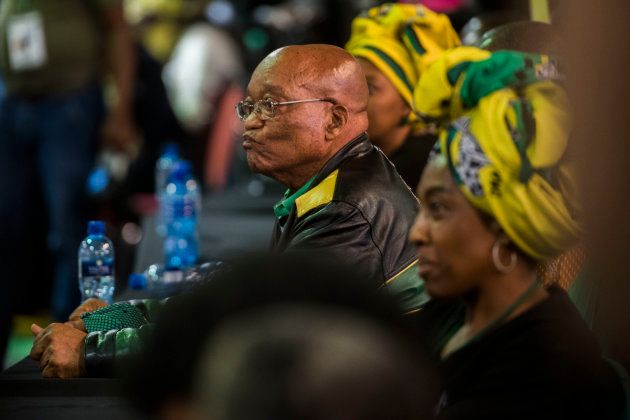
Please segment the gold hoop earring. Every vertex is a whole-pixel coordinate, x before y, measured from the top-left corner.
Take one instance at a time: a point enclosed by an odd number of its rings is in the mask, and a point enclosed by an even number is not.
[[[512,251],[510,255],[510,263],[507,265],[503,264],[500,257],[500,252],[501,244],[499,240],[496,240],[492,247],[492,257],[493,263],[497,271],[504,274],[508,274],[515,269],[518,258],[516,252]]]

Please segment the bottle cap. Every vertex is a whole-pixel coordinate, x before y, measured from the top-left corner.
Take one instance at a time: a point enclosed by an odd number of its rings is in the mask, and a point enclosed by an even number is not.
[[[87,228],[88,235],[103,235],[105,232],[105,224],[104,222],[99,220],[94,220],[96,221],[89,221],[88,224],[88,230]]]
[[[175,156],[179,156],[179,146],[177,143],[173,142],[168,142],[170,143],[165,143],[162,150],[162,154],[164,155]]]
[[[129,275],[128,280],[128,286],[130,289],[137,290],[141,290],[146,288],[147,286],[147,278],[144,274],[138,273],[134,273]]]

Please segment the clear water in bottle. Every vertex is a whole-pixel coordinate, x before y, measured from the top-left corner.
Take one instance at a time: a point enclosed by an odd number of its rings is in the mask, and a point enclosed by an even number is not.
[[[105,235],[105,224],[101,221],[90,221],[88,224],[88,235],[81,243],[78,253],[78,264],[79,286],[83,301],[92,297],[104,300],[111,304],[115,287],[114,256],[114,250],[112,242]]]
[[[156,222],[156,231],[161,236],[166,236],[166,226],[164,218],[164,211],[166,188],[170,174],[176,164],[181,158],[178,145],[175,143],[167,143],[164,147],[162,154],[156,163],[155,174],[155,192],[158,203],[158,210]]]
[[[190,162],[180,161],[174,167],[165,190],[164,203],[164,220],[166,227],[167,235],[164,241],[164,266],[180,268],[187,268],[196,262],[199,252],[198,247],[197,218],[201,204],[201,197],[198,185],[192,174]]]

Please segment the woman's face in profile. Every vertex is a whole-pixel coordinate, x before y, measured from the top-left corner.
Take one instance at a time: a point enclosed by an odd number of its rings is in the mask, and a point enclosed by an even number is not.
[[[392,131],[399,127],[402,120],[408,116],[410,109],[391,82],[378,68],[368,61],[359,57],[357,60],[361,66],[365,75],[369,90],[368,115],[369,125],[368,130],[368,134],[372,142],[383,149],[388,149],[387,140]]]
[[[417,190],[421,205],[421,209],[409,233],[409,240],[416,246],[419,262],[419,272],[425,281],[428,293],[434,297],[447,297],[464,295],[475,290],[494,269],[491,254],[492,246],[497,237],[481,218],[479,213],[468,201],[455,184],[450,173],[444,157],[439,154],[427,164]]]

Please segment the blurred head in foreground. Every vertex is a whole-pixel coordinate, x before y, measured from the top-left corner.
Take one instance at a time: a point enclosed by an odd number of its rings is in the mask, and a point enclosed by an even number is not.
[[[280,305],[246,313],[222,324],[209,341],[201,368],[197,373],[198,382],[192,407],[195,419],[232,420],[268,419],[341,420],[363,420],[391,418],[402,419],[431,419],[433,406],[427,384],[429,379],[407,346],[383,327],[348,311],[304,305]]]
[[[127,383],[129,395],[143,412],[165,418],[173,418],[189,408],[194,388],[194,378],[198,371],[205,343],[225,345],[223,338],[218,342],[213,341],[217,331],[227,331],[222,336],[233,330],[229,323],[238,318],[241,324],[253,323],[258,326],[258,317],[249,314],[276,305],[306,306],[309,310],[341,312],[347,317],[355,317],[365,324],[374,325],[378,332],[384,329],[410,347],[418,367],[424,369],[423,354],[416,344],[414,333],[401,316],[397,302],[387,295],[384,288],[376,289],[372,283],[356,276],[356,272],[327,257],[309,251],[308,254],[295,252],[282,255],[252,255],[234,264],[231,270],[220,274],[194,293],[171,301],[166,307],[158,320],[154,336],[150,339],[142,356],[130,366]],[[274,326],[275,321],[267,321],[269,333],[279,334],[283,326]],[[295,337],[297,349],[310,345],[306,338]],[[331,325],[331,335],[321,339],[326,342],[341,334]],[[294,334],[299,322],[287,326],[287,335]],[[431,374],[427,371],[422,379],[431,384]],[[238,365],[244,362],[229,359],[224,362]],[[284,369],[293,369],[291,360]],[[276,344],[272,341],[270,346],[275,348]]]

